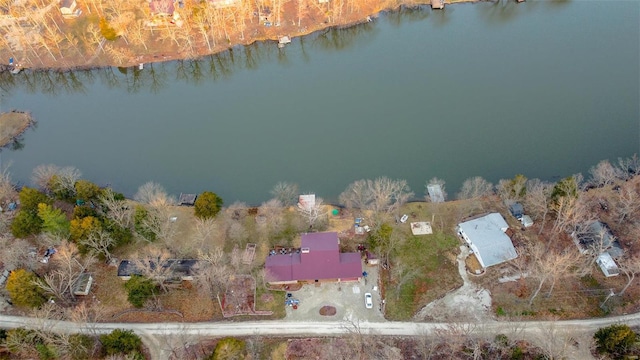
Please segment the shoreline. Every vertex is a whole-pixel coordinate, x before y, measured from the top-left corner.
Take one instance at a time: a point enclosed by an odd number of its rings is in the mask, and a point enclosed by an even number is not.
[[[236,31],[229,34],[229,39],[236,38],[235,42],[231,40],[224,46],[219,45],[209,48],[203,43],[198,44],[192,53],[186,53],[179,51],[173,51],[169,48],[174,44],[162,42],[155,48],[149,47],[147,53],[130,53],[130,57],[120,58],[120,62],[116,62],[115,59],[105,59],[105,50],[100,51],[87,61],[83,59],[84,55],[72,59],[63,57],[60,61],[51,61],[41,64],[35,64],[29,59],[20,59],[20,69],[52,71],[92,70],[108,67],[131,67],[146,64],[195,59],[226,52],[238,46],[249,46],[257,42],[264,42],[277,41],[284,33],[292,39],[307,36],[320,31],[349,28],[374,21],[383,13],[397,11],[402,8],[411,8],[434,12],[447,11],[443,9],[430,9],[431,0],[409,1],[392,4],[387,0],[383,0],[360,12],[355,12],[348,15],[343,19],[334,23],[322,22],[305,22],[305,27],[294,29],[286,25],[277,29],[273,28],[262,29],[260,24],[253,24],[255,33],[244,38]],[[491,0],[444,0],[444,6],[465,3],[476,3]],[[9,72],[13,67],[4,65],[0,67],[0,72]],[[128,51],[134,47],[127,44],[122,47]],[[113,43],[123,42],[122,38],[117,38]]]

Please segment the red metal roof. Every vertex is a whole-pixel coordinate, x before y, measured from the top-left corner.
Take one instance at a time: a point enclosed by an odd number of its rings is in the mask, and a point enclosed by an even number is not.
[[[302,239],[302,248],[309,249],[308,253],[298,253],[282,255],[272,255],[266,258],[265,267],[268,271],[271,282],[279,281],[314,280],[358,278],[362,276],[362,266],[360,253],[339,253],[338,235],[334,232],[323,233],[303,234]]]

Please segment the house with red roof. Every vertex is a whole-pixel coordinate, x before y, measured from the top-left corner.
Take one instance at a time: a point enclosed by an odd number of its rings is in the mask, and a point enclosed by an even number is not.
[[[323,232],[321,233],[308,233],[302,235],[301,247],[300,251],[287,254],[276,254],[268,256],[265,263],[265,269],[267,273],[267,280],[271,285],[286,284],[291,284],[299,282],[313,283],[330,281],[334,282],[359,281],[363,274],[361,256],[359,252],[347,253],[340,253],[338,233],[334,232]]]

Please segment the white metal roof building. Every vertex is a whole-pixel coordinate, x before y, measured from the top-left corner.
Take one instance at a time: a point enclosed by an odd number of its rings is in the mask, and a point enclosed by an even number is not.
[[[476,219],[458,224],[458,233],[469,245],[476,256],[482,267],[486,268],[516,258],[517,254],[510,238],[505,232],[508,228],[508,225],[500,213],[492,213]]]

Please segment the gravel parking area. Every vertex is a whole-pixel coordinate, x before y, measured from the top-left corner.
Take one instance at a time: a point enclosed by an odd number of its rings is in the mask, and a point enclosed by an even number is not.
[[[291,292],[293,298],[300,300],[298,308],[294,310],[291,306],[286,306],[286,319],[294,321],[334,321],[338,320],[369,321],[385,321],[380,309],[381,300],[378,284],[378,266],[364,266],[363,270],[368,273],[366,279],[362,279],[358,282],[330,283],[321,283],[317,286],[313,284],[305,285],[299,290]],[[330,316],[320,315],[319,311],[324,306],[334,306],[337,314]],[[368,310],[365,306],[364,294],[369,292],[373,295],[373,308]]]

